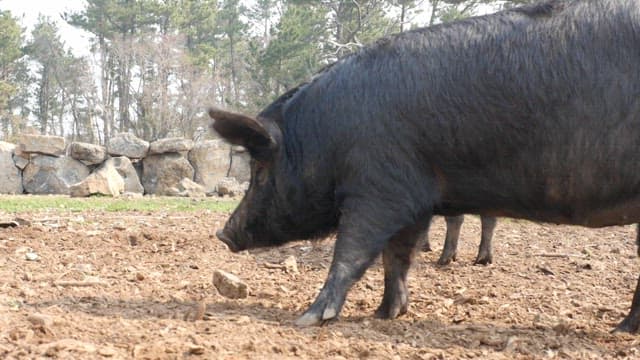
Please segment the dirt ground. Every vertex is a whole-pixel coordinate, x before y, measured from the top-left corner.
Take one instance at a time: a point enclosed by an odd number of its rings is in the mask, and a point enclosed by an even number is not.
[[[15,359],[45,358],[76,359],[110,358],[161,359],[199,358],[208,359],[421,359],[640,358],[640,336],[609,333],[628,311],[639,270],[634,242],[636,229],[631,226],[600,229],[534,224],[526,221],[500,220],[494,238],[494,265],[472,266],[479,241],[480,227],[478,218],[468,216],[463,227],[457,261],[445,268],[435,265],[444,239],[444,221],[437,217],[430,232],[434,252],[419,254],[410,274],[410,313],[392,321],[373,319],[372,314],[382,296],[383,275],[380,263],[376,263],[351,290],[340,320],[323,327],[297,328],[291,323],[313,300],[324,281],[331,258],[332,239],[315,242],[297,242],[281,248],[232,254],[214,236],[229,214],[209,212],[40,212],[0,215],[29,221],[18,227],[0,229],[0,358]],[[239,276],[249,287],[249,297],[235,300],[221,296],[211,282],[214,270],[223,270]],[[298,271],[281,265],[291,254],[296,258]]]

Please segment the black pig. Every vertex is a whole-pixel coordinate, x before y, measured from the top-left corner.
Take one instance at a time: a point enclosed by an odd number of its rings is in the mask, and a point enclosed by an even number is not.
[[[283,95],[254,118],[211,108],[214,129],[231,143],[245,146],[252,156],[250,188],[218,237],[234,251],[337,233],[333,259],[326,282],[313,304],[296,322],[301,325],[318,324],[338,317],[349,289],[381,253],[384,266],[384,295],[375,315],[392,319],[408,310],[407,274],[419,239],[433,215],[479,214],[596,227],[640,222],[640,0],[557,0],[389,36],[324,69],[312,80]],[[640,324],[640,289],[638,285],[629,314],[617,329],[636,332]]]

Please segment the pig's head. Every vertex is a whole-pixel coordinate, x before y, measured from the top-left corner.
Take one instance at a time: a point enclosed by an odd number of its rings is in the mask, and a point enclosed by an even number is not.
[[[279,196],[277,174],[282,133],[278,125],[273,121],[267,118],[257,120],[247,116],[211,108],[208,114],[215,120],[211,127],[230,143],[245,147],[251,155],[251,178],[249,188],[241,202],[225,225],[224,229],[217,232],[217,237],[222,241],[234,252],[246,249],[279,245],[291,239],[291,234],[283,230],[286,226],[288,216],[283,211],[282,200]]]

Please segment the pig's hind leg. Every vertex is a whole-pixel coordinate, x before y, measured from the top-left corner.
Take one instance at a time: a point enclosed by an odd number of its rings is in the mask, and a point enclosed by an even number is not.
[[[445,217],[447,229],[446,232],[445,242],[442,253],[438,261],[437,260],[438,265],[447,265],[456,260],[456,256],[459,236],[462,224],[464,220],[463,214],[458,216],[449,216]]]
[[[384,277],[384,292],[382,301],[374,315],[379,318],[392,319],[407,312],[408,308],[408,300],[407,275],[416,251],[418,243],[423,233],[427,232],[430,222],[430,217],[423,222],[406,228],[402,230],[392,238],[383,251]]]
[[[481,241],[478,254],[474,264],[479,264],[486,265],[492,263],[492,239],[497,220],[495,217],[485,216],[481,216],[481,233]]]

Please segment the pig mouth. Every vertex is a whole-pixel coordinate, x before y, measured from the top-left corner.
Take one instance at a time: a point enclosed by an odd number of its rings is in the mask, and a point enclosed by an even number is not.
[[[217,238],[225,244],[226,244],[230,251],[236,253],[234,252],[238,252],[241,250],[230,237],[225,234],[223,230],[220,230],[216,232],[216,234]]]

